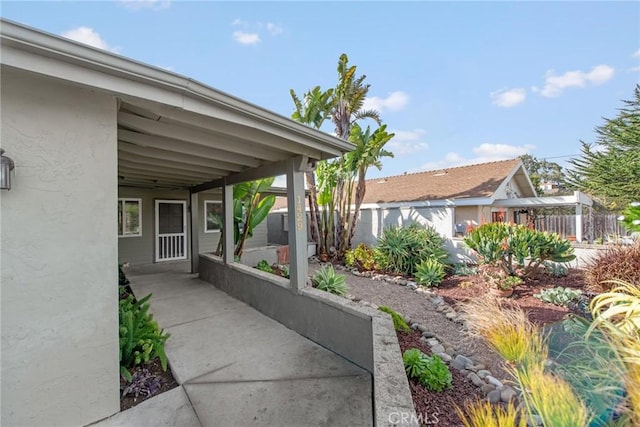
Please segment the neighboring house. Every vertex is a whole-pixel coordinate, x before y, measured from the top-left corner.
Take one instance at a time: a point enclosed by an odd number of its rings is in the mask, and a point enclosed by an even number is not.
[[[388,177],[366,180],[366,190],[354,239],[354,244],[363,243],[374,246],[385,227],[402,225],[416,222],[432,226],[444,237],[453,241],[463,237],[472,229],[484,223],[499,221],[530,225],[533,219],[531,208],[544,207],[569,206],[576,207],[580,214],[582,205],[591,206],[591,200],[582,193],[576,193],[572,196],[552,197],[537,197],[536,191],[520,159],[513,159]],[[279,237],[280,244],[287,233],[275,228],[284,222],[275,217],[286,215],[286,204],[283,198],[269,218],[269,240]],[[581,223],[581,215],[575,219]],[[576,236],[579,242],[583,236]]]
[[[188,259],[194,272],[304,336],[337,353],[372,373],[375,393],[410,396],[399,357],[395,380],[387,383],[379,364],[393,364],[396,358],[380,353],[375,341],[382,326],[394,336],[391,320],[376,313],[349,306],[340,299],[307,287],[307,251],[304,214],[289,217],[291,273],[289,281],[234,263],[233,250],[225,250],[222,258],[210,256],[220,236],[214,224],[205,222],[207,212],[220,211],[225,219],[225,248],[233,247],[232,185],[254,179],[287,174],[289,204],[301,207],[304,199],[304,171],[317,161],[339,156],[351,149],[348,143],[216,90],[187,77],[1,19],[0,23],[1,55],[0,139],[5,155],[15,162],[10,191],[1,190],[0,279],[2,286],[1,424],[9,426],[83,426],[119,412],[119,394],[117,262],[171,266],[169,261]],[[383,409],[375,398],[376,416],[385,417],[394,406]]]

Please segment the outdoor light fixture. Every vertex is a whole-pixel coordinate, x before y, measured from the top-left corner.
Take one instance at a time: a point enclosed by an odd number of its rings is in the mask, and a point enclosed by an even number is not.
[[[11,158],[4,156],[4,149],[0,149],[0,189],[11,190],[11,170],[13,170],[15,166],[14,162]]]

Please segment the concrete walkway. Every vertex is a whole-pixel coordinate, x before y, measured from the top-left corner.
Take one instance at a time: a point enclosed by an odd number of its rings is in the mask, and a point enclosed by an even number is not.
[[[160,273],[138,271],[128,273],[134,293],[139,297],[152,293],[151,310],[160,325],[172,335],[166,343],[166,351],[173,374],[181,386],[96,424],[101,427],[126,426],[334,426],[368,426],[373,424],[371,375],[343,358],[303,337],[198,278],[187,273],[167,271]]]

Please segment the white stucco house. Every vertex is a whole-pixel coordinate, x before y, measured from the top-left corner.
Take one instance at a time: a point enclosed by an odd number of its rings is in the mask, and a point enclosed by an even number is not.
[[[407,383],[385,382],[381,368],[394,358],[379,358],[375,343],[382,327],[394,331],[389,319],[326,298],[307,286],[307,250],[304,215],[290,216],[291,280],[283,282],[257,275],[233,261],[232,221],[232,186],[236,183],[285,173],[289,205],[304,203],[303,172],[319,160],[335,157],[351,149],[347,143],[180,75],[2,19],[0,26],[1,49],[0,140],[4,155],[15,163],[10,190],[0,191],[1,234],[1,424],[9,426],[83,426],[119,412],[118,303],[116,263],[127,261],[136,266],[189,259],[193,271],[302,335],[365,368],[372,374],[377,396],[388,386],[389,396],[407,392]],[[214,224],[206,223],[206,212],[219,210],[225,219],[224,257],[208,257],[220,238]],[[383,417],[388,409],[375,397],[376,416]],[[358,328],[359,341],[351,338],[350,329]]]

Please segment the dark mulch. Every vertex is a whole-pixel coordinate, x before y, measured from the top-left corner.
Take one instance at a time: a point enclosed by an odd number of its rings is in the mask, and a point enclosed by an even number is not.
[[[160,385],[155,391],[155,392],[149,395],[140,395],[136,397],[133,395],[128,395],[124,397],[121,397],[121,411],[123,411],[137,405],[150,398],[175,388],[179,385],[174,378],[170,368],[163,372],[159,359],[157,358],[150,361],[148,364],[142,365],[132,370],[132,376],[134,376],[137,371],[145,368],[148,369],[151,374],[159,378]],[[121,376],[120,383],[120,389],[121,393],[128,384]]]
[[[445,427],[462,425],[455,409],[456,405],[463,407],[474,401],[481,400],[483,396],[480,390],[455,369],[451,369],[452,377],[452,388],[439,393],[430,391],[423,386],[415,379],[409,379],[409,384],[414,402],[414,406],[419,419],[423,420],[423,425],[435,425]],[[402,352],[411,348],[417,348],[427,355],[431,353],[428,345],[420,341],[421,335],[418,331],[413,330],[409,333],[401,332],[397,333],[399,343]]]
[[[537,299],[533,295],[539,293],[544,289],[560,286],[584,290],[585,285],[582,270],[570,269],[566,277],[554,277],[543,274],[539,274],[525,279],[524,283],[516,288],[514,294],[507,299],[509,303],[519,307],[529,314],[529,319],[538,324],[543,325],[560,321],[568,312],[567,308],[553,305]],[[442,296],[447,302],[454,305],[458,302],[464,302],[487,293],[490,289],[485,284],[480,274],[472,276],[448,276],[439,287],[432,290]]]

